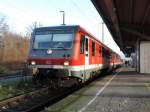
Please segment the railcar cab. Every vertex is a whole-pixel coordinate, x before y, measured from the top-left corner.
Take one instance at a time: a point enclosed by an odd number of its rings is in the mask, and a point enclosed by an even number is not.
[[[49,79],[59,83],[61,85],[58,80],[66,78],[70,80],[74,79],[78,82],[84,82],[90,79],[91,77],[96,76],[95,74],[100,71],[100,70],[109,68],[111,62],[110,61],[110,56],[111,54],[110,49],[101,43],[90,34],[81,27],[77,25],[75,26],[63,26],[49,27],[45,27],[37,28],[33,31],[30,43],[28,59],[28,63],[33,72],[33,77],[39,78],[41,82],[46,76]],[[58,81],[56,81],[52,79],[56,79]],[[72,82],[74,81],[69,81]]]
[[[70,74],[67,72],[69,72],[68,70],[66,71],[67,66],[69,66],[71,62],[73,53],[73,45],[76,30],[76,26],[56,26],[52,27],[46,27],[36,28],[33,32],[31,38],[29,50],[28,60],[29,66],[32,69],[33,73],[31,73],[37,77],[37,75],[41,75],[40,77],[44,78],[44,75],[47,76],[47,74],[51,74],[50,76],[58,78],[57,77],[57,76],[62,77],[65,77],[65,74]],[[63,73],[63,76],[62,75]]]
[[[35,29],[33,33],[32,34],[30,47],[29,54],[29,58],[56,58],[71,57],[72,49],[73,42],[75,29],[71,27],[60,26],[58,27],[47,27],[39,28]],[[65,50],[65,54],[64,52]],[[45,62],[44,64],[46,64]]]

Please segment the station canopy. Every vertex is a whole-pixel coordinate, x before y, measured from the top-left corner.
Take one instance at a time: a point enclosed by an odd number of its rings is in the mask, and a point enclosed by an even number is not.
[[[150,40],[150,0],[91,0],[97,10],[101,16],[107,26],[113,37],[115,41],[123,52],[126,54],[130,55],[130,53],[135,52],[137,43],[142,40]]]

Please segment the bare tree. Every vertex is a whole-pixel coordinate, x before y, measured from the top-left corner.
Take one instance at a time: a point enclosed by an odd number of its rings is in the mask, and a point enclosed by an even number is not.
[[[4,15],[0,14],[0,61],[1,63],[3,59],[4,49],[4,39],[5,35],[8,30],[8,26],[6,22],[6,17]]]
[[[9,26],[7,24],[6,17],[4,16],[0,13],[0,71],[2,66],[3,67],[10,69],[15,69],[23,67],[19,65],[22,63],[24,63],[27,58],[29,39],[28,37],[25,37],[19,34],[13,32],[9,30]],[[33,28],[37,27],[38,24],[36,23],[34,23]]]
[[[42,27],[42,24],[39,22],[36,21],[34,22],[30,25],[29,26],[28,28],[27,26],[27,31],[26,35],[29,36],[31,36],[31,34],[35,28]]]
[[[2,36],[7,30],[8,32],[8,26],[6,22],[6,17],[4,15],[0,15],[0,36]]]

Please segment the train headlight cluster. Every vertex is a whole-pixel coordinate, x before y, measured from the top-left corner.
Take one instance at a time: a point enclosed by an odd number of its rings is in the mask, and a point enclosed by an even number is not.
[[[68,66],[69,64],[68,60],[67,62],[66,60],[64,63],[65,66]]]
[[[35,61],[31,61],[31,65],[36,65],[36,62]]]

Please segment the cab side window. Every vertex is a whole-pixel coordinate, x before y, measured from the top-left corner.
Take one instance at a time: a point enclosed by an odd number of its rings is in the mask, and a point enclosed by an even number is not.
[[[85,35],[81,35],[80,40],[80,54],[84,54],[84,47]]]
[[[95,56],[95,43],[96,42],[92,41],[92,56]]]
[[[88,39],[87,37],[85,41],[86,43],[86,51],[88,51]]]
[[[105,49],[102,45],[102,57],[105,57]]]
[[[99,46],[99,55],[101,58],[102,54],[102,48],[103,47]]]

